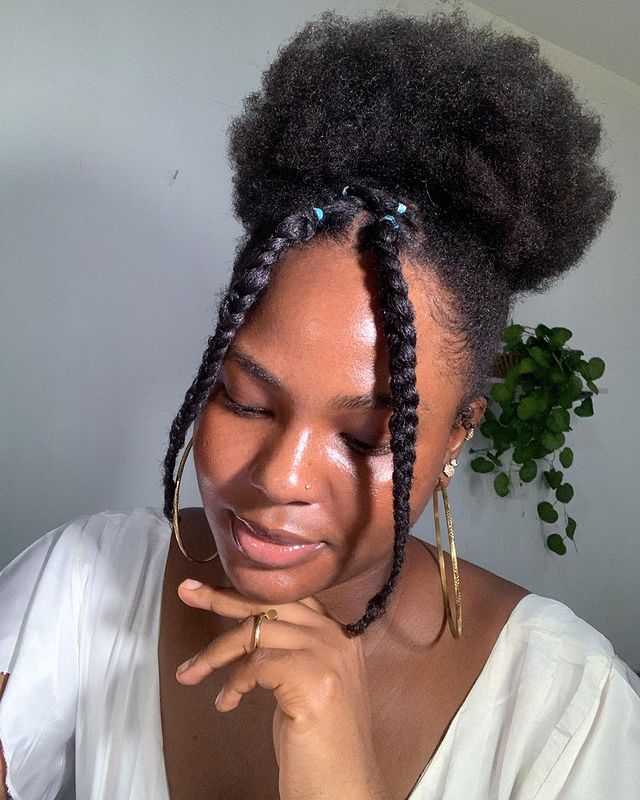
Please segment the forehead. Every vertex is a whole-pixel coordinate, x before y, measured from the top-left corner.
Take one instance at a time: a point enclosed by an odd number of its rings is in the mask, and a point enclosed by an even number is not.
[[[326,388],[349,384],[351,388],[388,391],[388,356],[381,324],[381,313],[377,299],[378,285],[373,256],[369,253],[357,253],[349,245],[325,241],[291,249],[280,261],[268,290],[249,315],[235,340],[249,353],[285,380],[314,383]],[[415,313],[417,367],[416,378],[419,395],[432,398],[447,388],[449,395],[459,389],[457,378],[447,361],[443,329],[433,316],[432,306],[444,300],[436,278],[407,261],[402,269]]]

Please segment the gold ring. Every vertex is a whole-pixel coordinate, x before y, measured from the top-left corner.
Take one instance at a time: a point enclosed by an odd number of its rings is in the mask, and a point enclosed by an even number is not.
[[[278,614],[276,609],[271,608],[256,615],[254,615],[253,640],[253,647],[251,652],[259,647],[261,623],[263,619],[272,620],[278,620]]]

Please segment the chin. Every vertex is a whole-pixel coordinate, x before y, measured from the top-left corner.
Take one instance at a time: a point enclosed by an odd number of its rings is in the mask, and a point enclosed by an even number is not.
[[[328,587],[327,573],[316,568],[312,571],[308,569],[308,564],[285,568],[279,567],[269,567],[247,563],[247,559],[239,553],[220,552],[222,566],[229,581],[238,592],[249,599],[261,603],[274,605],[295,602],[307,597],[316,595]]]

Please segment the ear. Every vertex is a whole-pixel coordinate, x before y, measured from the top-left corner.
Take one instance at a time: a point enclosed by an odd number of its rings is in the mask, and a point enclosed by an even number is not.
[[[466,440],[467,431],[462,423],[463,416],[468,420],[474,428],[478,426],[485,413],[487,402],[485,396],[479,396],[469,403],[464,412],[457,417],[451,430],[448,442],[442,469],[444,470],[445,465],[452,459],[458,459],[459,454]],[[441,471],[440,476],[440,482],[445,488],[449,485],[451,478]]]

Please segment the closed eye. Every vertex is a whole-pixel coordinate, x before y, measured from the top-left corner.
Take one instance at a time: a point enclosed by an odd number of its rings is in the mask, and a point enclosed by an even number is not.
[[[392,452],[390,444],[376,445],[372,445],[353,438],[346,434],[342,434],[343,439],[355,450],[365,455],[374,456],[381,456],[386,455]]]
[[[254,407],[244,406],[237,403],[229,396],[224,386],[220,386],[221,392],[224,398],[225,405],[233,412],[240,416],[248,417],[263,416],[271,413],[266,409],[258,407]]]
[[[364,455],[373,457],[387,455],[392,452],[390,444],[377,445],[373,445],[358,439],[342,432],[341,436],[348,446],[358,453]],[[220,390],[223,397],[225,406],[233,413],[239,416],[252,418],[268,416],[271,412],[267,409],[259,407],[252,407],[239,404],[231,398],[223,385],[221,385]]]

